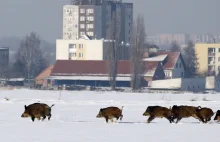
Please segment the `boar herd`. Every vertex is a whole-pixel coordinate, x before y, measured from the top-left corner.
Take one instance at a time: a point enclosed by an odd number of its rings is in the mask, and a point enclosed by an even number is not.
[[[168,108],[160,106],[148,106],[146,110],[143,114],[143,116],[149,116],[147,123],[149,123],[155,119],[156,118],[165,118],[171,123],[177,123],[183,118],[187,118],[192,117],[203,123],[206,123],[210,121],[214,114],[216,114],[214,118],[215,121],[220,122],[220,110],[214,113],[212,109],[205,107],[197,106],[199,107],[182,105],[179,106],[175,105],[172,107]],[[34,103],[27,106],[25,104],[23,114],[20,116],[24,118],[29,117],[30,117],[33,123],[36,117],[39,121],[40,120],[42,116],[42,122],[47,116],[49,121],[51,117],[51,108],[55,105],[48,106],[47,104],[41,103]],[[111,106],[109,107],[100,109],[98,115],[95,117],[100,118],[105,118],[106,123],[108,123],[110,119],[112,123],[113,121],[114,123],[113,119],[115,118],[117,122],[118,119],[122,120],[123,116],[122,112],[123,110],[123,105],[121,109],[117,107]]]

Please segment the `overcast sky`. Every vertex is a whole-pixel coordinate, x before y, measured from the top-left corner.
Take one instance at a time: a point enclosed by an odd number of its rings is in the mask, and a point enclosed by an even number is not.
[[[129,2],[134,2],[134,15],[140,14],[144,14],[146,26],[147,31],[148,35],[152,35],[160,33],[205,33],[203,32],[219,33],[220,28],[220,16],[219,18],[220,10],[219,6],[220,4],[220,0],[123,0]],[[51,42],[55,42],[55,38],[56,39],[61,37],[62,27],[62,5],[69,3],[69,0],[0,0],[0,38],[10,36],[23,36],[31,31],[36,31],[43,38]]]

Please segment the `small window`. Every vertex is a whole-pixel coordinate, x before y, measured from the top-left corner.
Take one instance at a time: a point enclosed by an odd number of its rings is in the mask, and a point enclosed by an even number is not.
[[[181,63],[179,63],[179,68],[181,68]]]
[[[88,19],[86,20],[90,21],[94,21],[94,17],[90,16],[86,18]]]
[[[69,48],[72,49],[76,48],[76,44],[71,44],[70,43]]]
[[[176,65],[176,68],[178,68],[178,62]]]
[[[83,44],[79,44],[79,49],[83,49]]]
[[[220,48],[218,48],[218,49],[220,53]]]
[[[80,19],[80,21],[85,21],[85,17],[83,16],[81,16]]]
[[[80,28],[83,29],[85,28],[85,24],[80,24]]]
[[[80,13],[85,13],[85,9],[80,9]]]

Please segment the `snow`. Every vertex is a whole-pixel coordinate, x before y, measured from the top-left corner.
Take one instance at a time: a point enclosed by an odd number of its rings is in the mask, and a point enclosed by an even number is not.
[[[182,119],[179,124],[171,124],[165,119],[155,119],[149,124],[146,123],[147,117],[142,116],[148,105],[159,105],[168,107],[175,104],[179,105],[181,104],[208,107],[212,108],[215,113],[220,107],[220,94],[155,94],[111,92],[74,91],[44,91],[21,89],[15,90],[6,90],[0,91],[0,115],[1,137],[1,141],[6,142],[75,142],[114,142],[142,142],[146,141],[153,142],[193,142],[198,141],[200,142],[215,141],[219,140],[219,133],[220,125],[212,119],[210,123],[206,124],[202,124],[192,118],[186,119]],[[33,123],[30,118],[20,118],[24,110],[24,106],[39,101],[49,105],[56,104],[52,109],[52,116],[50,121],[46,120],[42,121],[35,120]],[[96,118],[100,108],[106,107],[112,105],[119,107],[124,106],[123,113],[123,120],[116,123],[109,123],[107,124],[103,118]],[[9,99],[7,102],[6,98]],[[191,101],[193,99],[196,101]]]
[[[142,59],[145,61],[164,61],[165,59],[168,55],[166,54],[164,55],[160,55],[153,57]]]

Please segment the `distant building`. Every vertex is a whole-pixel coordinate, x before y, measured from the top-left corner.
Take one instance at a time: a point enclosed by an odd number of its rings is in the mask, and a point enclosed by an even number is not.
[[[150,55],[151,57],[142,59],[145,61],[156,61],[160,62],[163,67],[165,74],[165,78],[169,79],[176,78],[183,78],[187,77],[188,74],[187,73],[184,62],[182,56],[180,52],[155,52]]]
[[[62,85],[64,84],[71,85],[78,84],[76,85],[97,86],[109,86],[109,77],[108,62],[106,61],[87,61],[61,60],[57,60],[56,64],[55,64],[50,77],[48,79],[54,81],[56,85]],[[162,67],[160,63],[158,62],[145,62],[145,71],[143,75],[144,79],[143,85],[147,85],[148,81],[163,79],[164,79],[165,75]],[[130,87],[131,77],[131,62],[129,61],[118,61],[117,76],[117,81],[116,85],[119,87]]]
[[[39,75],[35,77],[35,87],[39,87],[46,86],[48,87],[48,85],[52,85],[52,82],[51,81],[46,79],[46,78],[50,76],[53,68],[54,66],[55,65],[51,65],[49,66],[40,73]]]
[[[56,60],[107,60],[108,54],[109,54],[108,47],[111,41],[100,39],[92,39],[89,37],[84,35],[83,37],[77,40],[66,40],[60,39],[56,40]],[[119,59],[122,60],[128,60],[130,57],[130,46],[121,44],[118,48],[119,48]]]
[[[202,74],[207,73],[205,74],[211,75],[215,75],[219,74],[220,68],[220,44],[195,44],[195,50],[197,55],[199,67],[198,68],[199,73]]]
[[[3,77],[7,70],[9,65],[9,48],[5,47],[1,47],[0,50],[0,76]]]
[[[117,26],[120,26],[121,31],[120,32],[120,41],[122,41],[126,43],[130,43],[131,37],[131,32],[133,20],[133,4],[131,3],[125,3],[120,0],[88,0],[80,1],[76,0],[70,5],[64,5],[63,8],[63,39],[75,40],[80,38],[81,36],[86,35],[91,36],[91,37],[100,39],[101,38],[109,39],[108,36],[108,32],[111,26],[110,26],[112,19],[112,15],[115,11],[118,20],[117,21]]]

